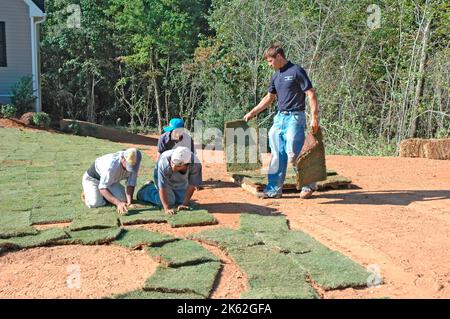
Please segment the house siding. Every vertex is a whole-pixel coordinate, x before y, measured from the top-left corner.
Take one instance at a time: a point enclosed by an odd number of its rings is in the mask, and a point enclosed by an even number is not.
[[[1,95],[10,95],[12,86],[18,82],[24,76],[32,76],[32,61],[31,38],[31,21],[29,15],[29,7],[24,1],[12,0],[0,0],[0,20],[5,22],[7,54],[7,67],[0,67],[0,102],[9,102],[9,99]]]

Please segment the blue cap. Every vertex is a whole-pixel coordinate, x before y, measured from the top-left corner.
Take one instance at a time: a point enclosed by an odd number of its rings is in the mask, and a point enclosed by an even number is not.
[[[178,128],[182,128],[184,127],[184,123],[183,119],[179,118],[174,118],[170,120],[169,125],[163,129],[165,133],[166,132],[169,132],[173,130]]]

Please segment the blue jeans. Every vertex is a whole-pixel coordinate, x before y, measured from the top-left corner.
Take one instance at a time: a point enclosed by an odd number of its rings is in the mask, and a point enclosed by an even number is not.
[[[269,166],[268,179],[268,183],[264,191],[270,198],[282,194],[282,190],[285,179],[288,162],[293,164],[294,172],[296,170],[295,162],[302,148],[305,137],[306,119],[305,112],[292,112],[285,114],[278,112],[274,118],[274,122],[269,132],[269,142],[271,149],[271,160]],[[316,186],[314,183],[303,187],[302,191],[308,191],[315,190]]]
[[[159,189],[152,183],[144,186],[138,191],[137,195],[137,199],[145,202],[149,202],[160,207],[163,207],[159,194]],[[182,204],[184,200],[186,192],[184,189],[180,190],[174,190],[170,188],[166,188],[169,206],[171,207]]]

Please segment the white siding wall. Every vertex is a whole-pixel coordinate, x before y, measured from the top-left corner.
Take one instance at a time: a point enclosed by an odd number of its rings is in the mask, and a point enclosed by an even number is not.
[[[10,88],[19,81],[22,76],[32,75],[31,29],[28,5],[22,0],[0,0],[0,20],[5,22],[7,54],[7,67],[0,67],[0,101],[5,100],[1,95],[10,94]]]

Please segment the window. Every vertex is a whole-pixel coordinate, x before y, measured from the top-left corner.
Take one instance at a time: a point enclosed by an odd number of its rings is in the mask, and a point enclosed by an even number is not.
[[[6,51],[6,39],[5,22],[0,22],[0,67],[5,67],[7,66]]]

